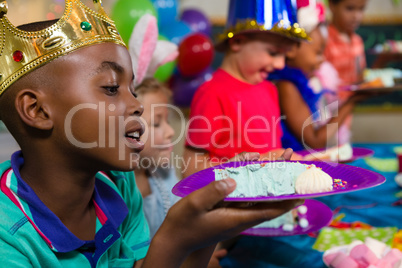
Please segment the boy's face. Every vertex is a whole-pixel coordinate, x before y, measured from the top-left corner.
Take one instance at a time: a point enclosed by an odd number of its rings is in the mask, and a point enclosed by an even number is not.
[[[359,26],[363,18],[364,10],[366,6],[367,0],[341,0],[338,4],[334,4],[330,2],[330,7],[332,14],[333,18],[333,22],[340,31],[350,34],[354,33]]]
[[[49,88],[48,92],[50,110],[54,125],[52,132],[55,141],[68,159],[76,164],[87,165],[86,169],[103,169],[131,170],[135,166],[134,162],[145,145],[139,139],[144,130],[144,126],[140,119],[144,108],[134,96],[133,75],[131,60],[126,48],[112,43],[102,43],[83,48],[56,60],[46,65],[50,77],[56,77],[54,88]]]
[[[168,118],[168,99],[163,92],[149,92],[140,97],[140,99],[144,106],[144,112],[142,116],[146,123],[147,127],[142,139],[145,143],[144,149],[139,156],[141,157],[140,164],[145,166],[143,168],[163,166],[170,163],[171,153],[173,149],[172,140],[174,134],[174,130],[169,123]]]
[[[267,79],[268,75],[275,70],[284,68],[285,64],[285,53],[294,45],[289,42],[287,43],[283,43],[284,38],[271,34],[260,34],[251,38],[246,35],[242,36],[230,46],[235,53],[235,70],[237,71],[237,75],[242,78],[242,80],[251,84],[257,84],[262,82]]]
[[[291,54],[289,58],[289,65],[297,68],[301,69],[306,76],[310,78],[314,75],[314,73],[320,66],[324,60],[325,40],[320,32],[318,27],[309,34],[312,40],[312,41],[308,43],[306,42],[302,42],[299,47],[293,49],[295,50],[288,53]]]

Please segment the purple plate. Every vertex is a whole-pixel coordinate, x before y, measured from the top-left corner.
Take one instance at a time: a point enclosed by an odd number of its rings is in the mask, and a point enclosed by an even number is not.
[[[357,167],[343,164],[319,161],[286,161],[289,162],[297,162],[310,165],[310,164],[314,164],[330,175],[334,179],[339,179],[347,182],[346,186],[342,189],[338,188],[328,192],[315,193],[311,194],[296,194],[276,196],[243,197],[228,197],[224,199],[225,201],[244,202],[273,201],[292,199],[299,199],[312,198],[336,194],[340,194],[365,189],[370,188],[381,184],[385,182],[385,177],[372,171]],[[193,174],[177,183],[172,190],[173,194],[182,197],[186,196],[194,191],[199,189],[207,185],[215,180],[215,175],[213,170],[217,168],[223,169],[229,167],[236,167],[258,163],[269,163],[273,161],[256,161],[252,162],[229,162],[203,170]]]
[[[340,161],[338,162],[343,163],[345,163],[355,161],[355,160],[363,158],[372,156],[374,153],[374,151],[370,149],[365,148],[353,147],[352,150],[353,150],[353,154],[352,158],[346,160]],[[294,152],[304,157],[311,154],[313,152],[318,152],[325,151],[325,149],[314,149],[310,150],[305,150]],[[321,160],[324,161],[330,161],[328,160]]]
[[[385,93],[389,93],[402,90],[402,86],[401,85],[397,85],[390,87],[383,86],[383,87],[374,86],[372,87],[360,88],[360,86],[358,85],[347,85],[349,86],[344,86],[340,88],[341,91],[345,91],[362,92],[368,93],[371,92]]]
[[[295,227],[293,231],[285,231],[281,228],[251,228],[246,230],[241,233],[242,235],[259,236],[288,236],[306,234],[317,231],[322,228],[326,226],[331,222],[333,214],[330,208],[324,204],[316,200],[311,200],[307,199],[304,204],[307,208],[307,212],[305,216],[309,223],[308,227],[303,228],[298,225]]]

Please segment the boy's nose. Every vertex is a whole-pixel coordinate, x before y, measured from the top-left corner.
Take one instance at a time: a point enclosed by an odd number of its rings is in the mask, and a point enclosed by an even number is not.
[[[142,115],[144,111],[144,107],[140,101],[136,98],[133,95],[133,100],[130,101],[130,112],[129,110],[130,115],[140,116]]]
[[[166,134],[167,138],[171,139],[174,135],[175,133],[174,129],[173,128],[170,124],[167,124],[166,129]]]

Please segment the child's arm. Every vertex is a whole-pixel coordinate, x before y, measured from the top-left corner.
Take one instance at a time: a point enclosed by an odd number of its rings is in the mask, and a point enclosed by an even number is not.
[[[344,104],[339,107],[338,116],[332,118],[324,125],[317,129],[314,128],[313,124],[311,111],[303,99],[299,91],[293,83],[286,81],[280,81],[278,85],[279,98],[282,112],[286,117],[286,122],[290,129],[295,135],[299,139],[311,147],[316,148],[321,148],[327,146],[327,137],[333,137],[338,130],[338,127],[343,124],[348,115],[352,113],[354,107],[357,102],[363,100],[356,95],[348,99]]]
[[[220,181],[216,181],[182,199],[170,209],[165,220],[152,241],[146,258],[142,267],[164,267],[168,268],[173,267],[179,267],[184,263],[184,267],[190,267],[187,265],[203,264],[207,263],[212,253],[214,245],[219,241],[230,238],[238,234],[242,231],[264,221],[278,216],[290,210],[300,203],[300,200],[290,200],[279,202],[274,202],[258,203],[250,207],[245,208],[231,207],[217,207],[217,204],[226,196],[236,188],[235,181],[230,179]]]

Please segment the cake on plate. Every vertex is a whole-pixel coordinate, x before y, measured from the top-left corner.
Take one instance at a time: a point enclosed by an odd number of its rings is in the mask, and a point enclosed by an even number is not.
[[[227,178],[231,178],[235,180],[237,185],[236,188],[228,197],[248,197],[271,196],[289,195],[297,193],[303,194],[324,192],[333,190],[333,180],[329,175],[314,165],[308,165],[296,162],[285,162],[279,161],[275,162],[249,164],[244,166],[221,169],[214,169],[215,175],[215,180],[221,180]]]
[[[353,158],[353,149],[349,142],[339,146],[337,146],[331,147],[324,150],[316,151],[315,151],[308,155],[304,157],[304,160],[310,161],[313,160],[319,160],[340,161],[347,161]]]
[[[290,232],[293,231],[296,226],[300,226],[302,228],[306,228],[310,225],[306,217],[307,209],[306,205],[302,205],[278,217],[268,221],[266,221],[252,228],[282,228],[282,230]]]

